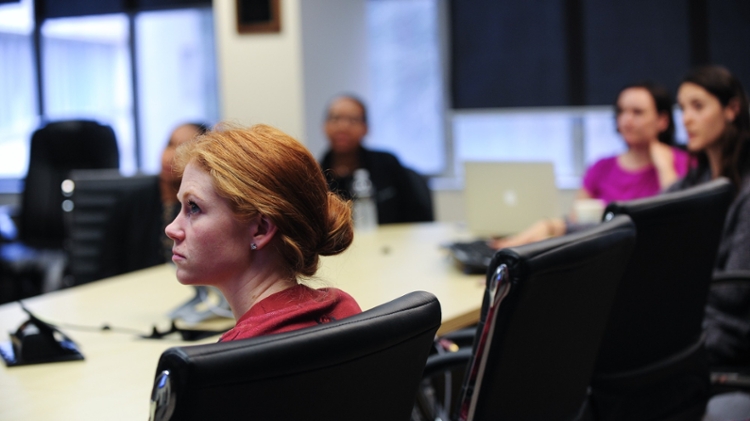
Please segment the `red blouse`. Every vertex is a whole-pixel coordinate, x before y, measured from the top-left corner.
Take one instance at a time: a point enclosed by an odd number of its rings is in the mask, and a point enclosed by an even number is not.
[[[350,295],[336,288],[313,289],[300,284],[271,295],[252,306],[248,311],[237,320],[236,326],[221,336],[220,342],[243,339],[270,334],[286,332],[309,327],[361,313],[360,307]]]

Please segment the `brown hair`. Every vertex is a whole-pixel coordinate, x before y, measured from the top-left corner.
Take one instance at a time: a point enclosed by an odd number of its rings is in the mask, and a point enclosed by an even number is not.
[[[247,220],[259,214],[268,218],[277,225],[278,252],[286,262],[291,275],[313,276],[318,269],[319,255],[334,255],[342,252],[352,243],[353,235],[351,211],[348,204],[329,191],[321,169],[312,155],[301,143],[279,130],[269,126],[260,124],[247,128],[221,124],[212,130],[178,147],[175,160],[175,169],[181,174],[188,162],[194,162],[210,174],[218,194],[230,201],[234,213],[241,220]]]
[[[615,121],[621,112],[618,103],[620,95],[626,90],[634,88],[639,88],[647,90],[652,98],[658,115],[666,115],[668,120],[668,124],[667,128],[658,134],[658,140],[662,143],[672,146],[675,144],[674,134],[675,130],[675,125],[673,115],[673,105],[672,97],[667,89],[662,86],[650,81],[639,81],[625,86],[619,91],[614,103],[615,113]],[[619,128],[616,130],[619,132]]]

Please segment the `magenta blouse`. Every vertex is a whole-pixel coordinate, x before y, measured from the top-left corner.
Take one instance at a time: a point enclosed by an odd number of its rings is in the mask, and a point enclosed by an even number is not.
[[[583,187],[592,198],[600,199],[606,202],[629,200],[651,196],[658,194],[661,190],[656,169],[652,166],[633,172],[620,168],[616,156],[599,160],[586,171],[583,181]],[[690,167],[691,160],[689,154],[681,149],[673,148],[675,170],[680,178],[684,177]]]

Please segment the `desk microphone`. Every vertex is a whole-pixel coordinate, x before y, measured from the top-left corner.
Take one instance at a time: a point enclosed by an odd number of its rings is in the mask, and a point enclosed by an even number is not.
[[[77,344],[64,334],[58,328],[39,319],[18,300],[22,309],[29,315],[29,319],[21,324],[15,333],[10,333],[10,341],[0,342],[0,355],[8,367],[33,364],[79,360],[83,361],[84,357],[79,350]]]

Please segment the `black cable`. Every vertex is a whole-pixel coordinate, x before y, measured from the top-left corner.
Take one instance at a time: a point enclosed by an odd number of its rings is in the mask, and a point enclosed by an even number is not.
[[[64,328],[72,330],[83,331],[107,331],[115,333],[122,333],[142,335],[144,334],[144,332],[136,329],[123,327],[115,327],[105,323],[100,326],[81,325],[69,323],[60,323],[54,325]]]
[[[61,327],[67,329],[77,331],[100,332],[109,332],[127,334],[135,334],[138,338],[145,339],[168,339],[167,336],[174,333],[179,333],[183,341],[193,341],[221,334],[230,329],[216,330],[190,329],[177,328],[175,320],[171,321],[170,329],[160,332],[154,324],[150,333],[145,333],[137,329],[122,327],[114,327],[106,323],[100,326],[82,325],[70,323],[50,323],[37,318],[19,299],[18,301],[20,306],[30,317],[48,325],[53,328]]]

